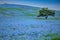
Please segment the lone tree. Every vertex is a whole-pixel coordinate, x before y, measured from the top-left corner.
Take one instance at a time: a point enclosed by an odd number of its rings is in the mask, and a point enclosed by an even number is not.
[[[50,10],[47,8],[41,8],[43,9],[39,10],[39,15],[36,17],[45,16],[45,20],[46,18],[47,20],[48,16],[55,16],[55,11],[54,10]]]

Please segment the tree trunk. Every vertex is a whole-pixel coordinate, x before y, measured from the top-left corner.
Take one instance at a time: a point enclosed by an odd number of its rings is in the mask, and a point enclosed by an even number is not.
[[[47,16],[44,18],[47,19],[49,17]]]
[[[48,14],[47,13],[45,19],[49,18],[48,17]]]
[[[48,13],[46,13],[46,15],[45,19],[49,18],[48,17]]]

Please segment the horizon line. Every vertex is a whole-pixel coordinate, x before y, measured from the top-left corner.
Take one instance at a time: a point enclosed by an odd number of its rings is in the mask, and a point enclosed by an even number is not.
[[[60,9],[49,8],[48,6],[43,6],[33,5],[25,4],[13,3],[0,3],[1,4],[10,4],[21,5],[29,6],[34,7],[45,8],[47,8],[53,10],[60,10]]]

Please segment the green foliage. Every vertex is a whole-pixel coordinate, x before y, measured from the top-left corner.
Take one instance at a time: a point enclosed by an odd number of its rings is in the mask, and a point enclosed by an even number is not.
[[[17,10],[17,7],[16,9],[14,8],[0,8],[0,14],[1,14],[5,17],[10,17],[15,15],[14,12],[10,12],[8,13],[5,11],[10,10]]]
[[[22,11],[24,9],[20,8],[0,8],[0,10],[4,11],[9,10],[15,10]]]
[[[51,40],[60,40],[60,38],[59,34],[55,33],[51,33],[44,36],[46,37],[50,37]]]
[[[55,11],[54,10],[50,10],[47,8],[41,8],[43,9],[39,10],[39,14],[38,17],[43,16],[45,16],[46,20],[48,16],[54,16],[55,15]]]
[[[60,20],[60,18],[49,18],[46,20]],[[41,20],[45,20],[47,19],[41,18],[36,18],[34,19]]]
[[[51,34],[47,34],[46,37],[50,36],[51,37],[57,37],[59,35],[56,33],[49,33]]]
[[[34,16],[36,15],[28,12],[22,12],[27,16]]]
[[[60,38],[58,37],[54,38],[51,39],[53,40],[60,40]]]

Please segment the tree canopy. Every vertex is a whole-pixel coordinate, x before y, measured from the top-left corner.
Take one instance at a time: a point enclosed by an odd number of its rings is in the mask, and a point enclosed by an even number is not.
[[[46,20],[48,16],[55,16],[55,11],[54,10],[50,10],[47,8],[41,8],[43,9],[39,10],[39,13],[38,17],[43,16],[45,16]]]

